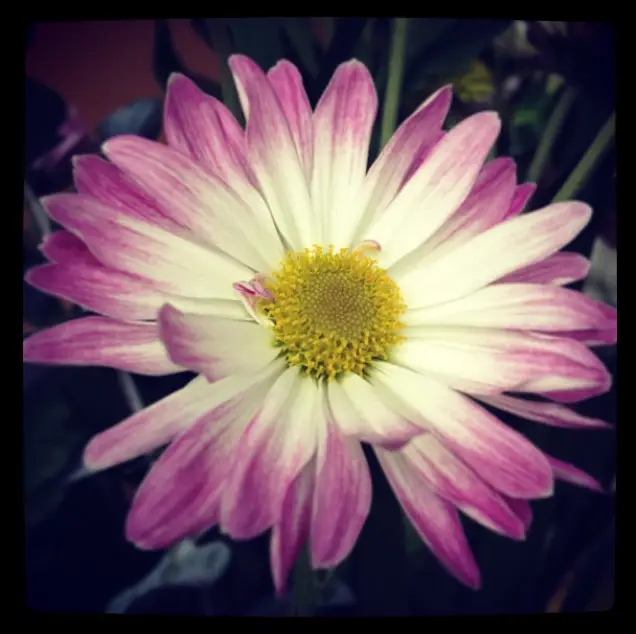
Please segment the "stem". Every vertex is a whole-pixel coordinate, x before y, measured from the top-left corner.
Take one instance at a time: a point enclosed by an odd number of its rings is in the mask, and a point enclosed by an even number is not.
[[[320,600],[320,586],[314,572],[311,568],[309,550],[306,546],[301,553],[296,563],[293,576],[292,599],[290,610],[290,616],[314,616]]]
[[[598,133],[583,157],[576,166],[554,198],[552,202],[558,202],[572,199],[574,195],[580,191],[586,183],[588,179],[600,162],[610,145],[615,133],[615,113],[612,114]]]
[[[548,162],[551,150],[558,137],[566,117],[570,110],[577,96],[577,91],[573,88],[568,87],[564,91],[561,97],[557,103],[549,119],[528,171],[528,175],[527,180],[538,184]]]
[[[408,22],[408,18],[394,18],[393,29],[389,61],[387,85],[385,96],[380,141],[380,149],[388,142],[396,128],[404,69]]]
[[[41,238],[46,237],[51,231],[51,226],[50,221],[46,213],[40,204],[39,200],[26,180],[24,182],[24,196],[28,211],[38,229]]]
[[[138,390],[131,375],[123,371],[118,371],[118,379],[126,401],[131,411],[135,413],[144,408],[144,405]]]

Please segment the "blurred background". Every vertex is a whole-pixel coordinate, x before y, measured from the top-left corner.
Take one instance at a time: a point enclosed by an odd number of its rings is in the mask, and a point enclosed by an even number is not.
[[[27,604],[35,610],[195,614],[285,614],[287,599],[275,600],[269,571],[267,534],[251,542],[233,543],[213,530],[196,542],[186,541],[168,553],[141,552],[124,540],[124,518],[133,494],[154,457],[150,456],[87,478],[81,471],[81,450],[90,437],[188,382],[188,374],[162,378],[134,377],[108,369],[23,365],[24,490]],[[169,73],[181,71],[237,112],[237,103],[225,62],[232,52],[246,53],[265,68],[286,57],[300,68],[313,106],[337,65],[355,56],[370,67],[383,105],[393,22],[388,18],[309,18],[305,17],[116,21],[32,24],[26,38],[24,206],[23,211],[23,272],[45,260],[36,248],[44,234],[57,228],[43,214],[37,198],[71,188],[71,156],[98,151],[103,140],[123,132],[161,140],[162,100]],[[592,258],[593,269],[582,290],[616,306],[616,164],[614,144],[615,72],[613,27],[603,23],[409,18],[398,123],[441,85],[453,81],[456,94],[448,125],[480,110],[497,109],[504,125],[493,155],[511,156],[517,161],[520,180],[539,184],[529,208],[539,208],[569,190],[594,207],[593,221],[568,249]],[[533,505],[534,521],[525,543],[507,541],[465,518],[464,525],[484,578],[481,592],[467,590],[443,571],[408,525],[383,480],[375,482],[372,514],[350,559],[326,578],[320,614],[401,615],[568,612],[608,610],[614,603],[614,546],[615,430],[588,433],[544,427],[509,417],[504,419],[550,454],[589,471],[606,489],[600,494],[558,482],[555,497]],[[23,336],[81,314],[79,307],[42,294],[23,284]],[[616,423],[616,389],[581,405],[580,412]],[[616,349],[612,347],[597,350],[615,377]],[[379,124],[372,139],[371,160],[380,148]]]

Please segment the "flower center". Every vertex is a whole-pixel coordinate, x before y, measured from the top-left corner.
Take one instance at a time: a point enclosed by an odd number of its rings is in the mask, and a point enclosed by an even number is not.
[[[259,308],[272,322],[276,339],[291,366],[296,364],[313,377],[331,379],[345,372],[353,372],[362,375],[375,360],[386,360],[391,347],[405,339],[400,333],[404,325],[399,319],[406,309],[398,286],[374,260],[363,253],[363,248],[351,250],[343,249],[336,253],[331,245],[326,251],[320,245],[300,252],[287,252],[279,269],[263,284],[272,298],[259,300]]]

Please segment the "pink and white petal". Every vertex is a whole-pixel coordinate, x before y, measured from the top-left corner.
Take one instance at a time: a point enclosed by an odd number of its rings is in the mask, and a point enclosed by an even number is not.
[[[28,283],[41,291],[72,302],[84,308],[118,320],[127,321],[153,320],[165,299],[146,282],[130,277],[123,273],[105,267],[91,257],[93,261],[79,257],[75,263],[41,265],[29,270],[24,278]]]
[[[592,211],[586,204],[577,202],[555,203],[541,210],[510,219],[495,226],[462,245],[452,252],[427,266],[418,267],[403,275],[399,281],[406,303],[413,309],[431,306],[465,296],[516,270],[546,259],[571,241],[588,224]]]
[[[310,182],[313,164],[313,132],[312,111],[307,94],[303,85],[302,77],[296,66],[286,60],[281,60],[268,71],[267,75],[284,113],[308,182]]]
[[[348,214],[355,215],[355,209],[362,214],[356,224],[356,233],[352,243],[357,243],[365,238],[369,223],[378,218],[386,209],[399,191],[442,137],[441,127],[450,107],[452,96],[452,86],[445,86],[437,91],[413,114],[400,125],[371,167],[366,177],[361,195],[364,204],[354,206]],[[419,161],[418,165],[414,168],[415,161]]]
[[[434,435],[484,480],[499,492],[514,498],[534,498],[551,496],[553,487],[552,470],[544,455],[524,437],[504,424],[466,397],[439,382],[404,368],[380,361],[371,382],[394,397],[396,407],[413,422],[420,424]]]
[[[383,245],[382,260],[383,266],[389,267],[431,237],[457,210],[467,197],[499,132],[501,124],[498,115],[486,111],[470,117],[451,130],[433,149],[424,163],[399,192],[386,210],[370,227],[366,239],[375,239]]]
[[[207,167],[225,182],[231,185],[237,180],[246,181],[249,172],[246,168],[246,160],[243,134],[238,123],[222,103],[201,91],[193,81],[178,73],[173,73],[168,80],[164,117],[164,130],[168,144],[194,161]]]
[[[515,388],[514,392],[536,393],[553,400],[568,403],[574,403],[606,393],[612,388],[612,377],[598,357],[583,344],[574,340],[540,334],[536,334],[537,349],[551,350],[555,355],[555,363],[549,372],[532,379],[522,385]]]
[[[589,274],[591,263],[587,258],[577,253],[559,252],[540,262],[526,266],[501,278],[497,283],[551,284],[549,285],[563,286],[585,278]]]
[[[186,386],[150,406],[139,411],[120,423],[93,437],[84,450],[83,459],[85,468],[91,471],[99,471],[144,455],[169,443],[177,436],[188,429],[200,416],[219,405],[226,397],[227,386],[222,381],[211,386],[203,377],[197,377]]]
[[[449,253],[472,238],[500,222],[508,209],[516,185],[516,167],[513,159],[497,158],[484,165],[469,195],[459,208],[430,238],[402,259],[391,268],[391,274],[399,277],[401,273],[417,266],[422,266]]]
[[[519,540],[526,538],[523,524],[502,498],[474,472],[430,433],[425,433],[412,441],[402,452],[409,462],[412,468],[418,470],[435,493],[451,502],[471,518],[497,533]]]
[[[181,153],[165,145],[139,137],[122,135],[108,140],[103,146],[103,150],[109,159],[132,178],[147,194],[152,196],[156,204],[163,212],[188,230],[191,235],[203,242],[214,246],[256,270],[277,265],[282,253],[282,246],[277,236],[269,213],[263,201],[251,185],[244,183],[240,190],[232,189],[209,169],[196,163]]]
[[[373,80],[366,67],[356,59],[339,65],[317,104],[314,114],[314,164],[311,192],[315,211],[322,223],[322,241],[327,244],[334,244],[336,248],[349,247],[360,219],[359,214],[351,212],[358,206],[362,212],[361,197],[366,171],[371,134],[377,111],[377,96]]]
[[[150,281],[157,290],[195,298],[237,299],[231,284],[236,280],[251,276],[253,271],[218,251],[204,247],[160,228],[130,217],[87,196],[80,194],[58,194],[42,200],[44,207],[52,218],[68,228],[85,242],[93,254],[105,265]]]
[[[89,249],[82,240],[70,232],[62,230],[58,230],[45,236],[38,248],[49,261],[61,264],[76,262],[78,258],[92,258]]]
[[[405,322],[418,330],[431,326],[456,326],[478,328],[494,328],[510,330],[528,330],[559,333],[578,330],[595,330],[608,331],[616,328],[616,310],[579,292],[538,283],[503,283],[485,287],[467,296],[439,305],[407,312]]]
[[[445,569],[462,583],[476,590],[481,586],[481,576],[463,531],[458,514],[452,504],[440,498],[432,492],[424,478],[409,463],[400,453],[376,450],[379,461],[405,513],[424,542]]]
[[[522,399],[502,394],[488,396],[482,396],[476,397],[485,404],[513,414],[523,418],[551,426],[574,429],[607,429],[613,426],[600,419],[585,416],[567,407],[555,403]]]
[[[173,363],[168,357],[165,349],[158,336],[156,323],[125,323],[102,317],[86,317],[69,321],[36,333],[23,342],[23,358],[24,362],[62,365],[85,366],[105,366],[145,375],[160,376],[181,372],[185,369]]]
[[[527,532],[531,525],[533,518],[533,512],[530,504],[527,500],[504,497],[506,503],[509,507],[517,516],[523,524],[526,532]]]
[[[126,537],[140,548],[149,549],[163,548],[185,537],[196,535],[219,521],[220,500],[244,426],[243,421],[249,419],[259,406],[259,399],[263,392],[263,383],[250,386],[245,377],[232,377],[224,382],[224,388],[216,403],[172,443],[154,464],[135,495],[126,523]]]
[[[91,197],[127,215],[163,228],[169,231],[173,231],[182,225],[172,218],[163,213],[151,196],[145,193],[134,181],[115,165],[95,155],[82,155],[73,157],[73,174],[75,186],[80,193]]]
[[[315,465],[313,459],[304,468],[289,488],[284,499],[280,520],[273,526],[270,543],[270,560],[273,579],[277,596],[282,596],[286,593],[287,580],[301,550],[309,535],[310,527]]]
[[[256,323],[181,312],[167,303],[160,311],[158,316],[159,334],[172,361],[194,372],[202,374],[212,382],[233,374],[256,372],[264,368],[279,355],[279,351],[273,344],[271,333]]]
[[[603,492],[603,488],[599,482],[591,476],[573,465],[556,459],[552,457],[547,456],[549,462],[553,470],[555,478],[571,484],[598,492]]]
[[[322,419],[318,427],[318,444],[315,463],[316,468],[310,535],[312,567],[316,569],[327,569],[335,567],[351,553],[370,510],[372,493],[372,483],[366,459],[359,443],[344,436],[329,414],[325,394],[321,389],[322,405]]]
[[[316,446],[316,411],[318,392],[315,383],[301,376],[297,368],[291,367],[282,373],[261,402],[259,409],[250,420],[233,457],[233,466],[224,489],[221,510],[221,526],[223,531],[235,539],[251,539],[280,521],[286,492],[314,454]]]
[[[474,395],[492,395],[504,391],[529,392],[571,392],[581,390],[591,390],[601,393],[609,389],[609,376],[606,369],[596,356],[579,342],[522,331],[507,331],[494,329],[428,326],[408,329],[404,332],[408,339],[392,353],[392,361],[442,381],[452,387]]]
[[[523,211],[536,190],[537,186],[533,183],[523,183],[525,184],[518,185],[516,189],[508,211],[502,220],[508,219],[518,215]]]
[[[415,436],[422,433],[422,428],[411,423],[395,412],[383,402],[371,385],[363,378],[354,374],[348,374],[342,380],[330,382],[327,386],[327,398],[333,419],[345,436],[354,438],[361,442],[394,447],[405,444]]]
[[[262,70],[250,59],[241,55],[233,55],[228,60],[247,118],[246,131],[247,154],[262,193],[277,227],[292,249],[297,250],[310,246],[317,241],[317,220],[313,211],[308,184],[286,116],[270,82]]]

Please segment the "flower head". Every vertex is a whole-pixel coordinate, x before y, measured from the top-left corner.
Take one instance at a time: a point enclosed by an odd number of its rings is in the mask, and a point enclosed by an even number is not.
[[[485,409],[483,404],[545,424],[577,428],[603,426],[563,406],[608,390],[610,377],[588,346],[616,341],[615,311],[562,286],[587,275],[588,261],[573,253],[557,253],[589,222],[590,208],[579,202],[560,203],[520,216],[534,186],[517,183],[514,162],[505,158],[484,163],[500,129],[495,113],[477,113],[446,134],[441,127],[450,105],[450,87],[440,89],[403,123],[368,171],[367,152],[378,101],[367,69],[356,60],[340,65],[313,112],[296,68],[284,60],[265,73],[249,59],[238,55],[229,60],[247,122],[244,131],[225,107],[182,76],[171,77],[165,111],[166,146],[134,137],[112,138],[103,149],[110,162],[92,156],[78,157],[75,167],[76,194],[59,194],[44,201],[50,216],[68,229],[49,236],[41,248],[52,262],[29,272],[30,283],[102,315],[75,320],[31,336],[24,345],[25,361],[109,366],[153,376],[191,370],[199,375],[190,384],[93,439],[85,450],[85,466],[97,471],[168,444],[136,493],[126,526],[127,537],[142,548],[161,548],[217,525],[235,539],[248,539],[271,528],[272,572],[280,592],[301,545],[309,539],[313,567],[334,567],[350,553],[370,508],[372,483],[360,442],[371,443],[407,515],[440,561],[464,583],[479,586],[479,573],[461,529],[457,509],[503,535],[523,539],[532,515],[527,500],[551,495],[554,476],[590,485],[584,474],[547,456]]]

